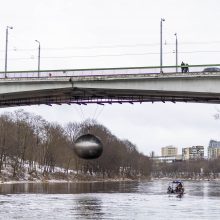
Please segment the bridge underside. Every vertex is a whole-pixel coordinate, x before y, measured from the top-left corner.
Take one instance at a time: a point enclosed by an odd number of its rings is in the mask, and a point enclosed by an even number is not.
[[[126,103],[161,102],[166,102],[207,103],[213,103],[220,104],[220,75],[219,73],[208,75],[210,74],[202,73],[185,74],[177,73],[179,74],[145,75],[138,74],[134,75],[103,76],[71,77],[63,77],[59,78],[55,77],[45,78],[40,79],[36,78],[28,79],[7,79],[0,81],[0,107],[24,106],[33,105],[40,105],[44,104],[49,105],[55,104],[59,105],[64,104],[72,104],[85,105],[94,103],[102,105],[107,104],[120,103],[118,104]]]
[[[40,105],[44,104],[47,105],[58,104],[56,105],[67,104],[69,105],[74,104],[82,105],[93,104],[101,104],[99,105],[118,103],[118,104],[127,103],[134,104],[132,103],[155,102],[170,102],[174,103],[178,102],[193,103],[213,103],[220,104],[220,96],[217,95],[215,96],[207,94],[197,93],[190,93],[162,91],[143,91],[119,90],[102,89],[80,88],[73,88],[71,89],[58,89],[48,90],[44,92],[39,93],[38,91],[29,93],[21,93],[13,94],[13,98],[9,96],[5,95],[0,98],[0,107],[26,106],[31,105]]]

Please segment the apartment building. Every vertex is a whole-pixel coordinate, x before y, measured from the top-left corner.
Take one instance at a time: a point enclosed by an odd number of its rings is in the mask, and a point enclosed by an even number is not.
[[[204,159],[204,146],[191,146],[193,147],[183,148],[182,151],[182,156],[183,160],[189,160]]]
[[[161,149],[161,153],[162,157],[173,157],[177,156],[178,152],[178,148],[170,145],[171,146],[162,147]]]
[[[220,157],[220,141],[212,140],[210,140],[208,148],[208,159],[215,159],[219,157]]]

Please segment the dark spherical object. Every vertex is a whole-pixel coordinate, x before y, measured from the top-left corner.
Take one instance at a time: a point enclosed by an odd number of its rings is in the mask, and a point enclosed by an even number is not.
[[[103,146],[100,140],[95,136],[91,134],[81,135],[75,142],[75,145],[74,150],[77,156],[84,159],[95,159],[101,156],[101,155],[103,151]]]

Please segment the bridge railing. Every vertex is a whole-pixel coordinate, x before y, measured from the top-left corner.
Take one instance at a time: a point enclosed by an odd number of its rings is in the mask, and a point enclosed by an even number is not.
[[[53,70],[42,70],[39,72],[34,70],[32,71],[8,71],[7,73],[3,72],[0,72],[0,77],[1,79],[6,78],[39,78],[58,77],[91,76],[99,76],[112,75],[147,74],[159,74],[174,73],[172,74],[181,73],[202,73],[219,72],[220,74],[220,64],[207,64],[205,65],[199,65],[177,66],[164,66],[161,68],[160,66],[137,67],[112,68],[107,68],[99,69],[101,68],[91,69],[75,69]],[[161,71],[162,68],[162,72]]]

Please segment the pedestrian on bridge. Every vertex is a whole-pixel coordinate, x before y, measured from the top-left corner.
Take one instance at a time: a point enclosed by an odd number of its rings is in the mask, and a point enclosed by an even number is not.
[[[185,72],[189,72],[189,66],[186,62],[185,67]]]
[[[185,64],[182,60],[181,67],[181,71],[182,73],[185,72]]]

